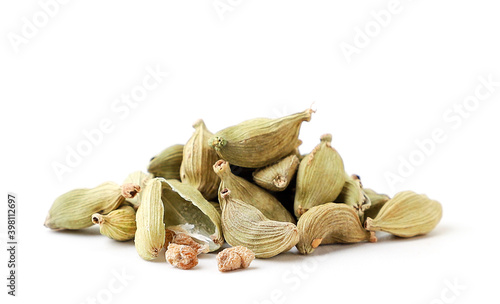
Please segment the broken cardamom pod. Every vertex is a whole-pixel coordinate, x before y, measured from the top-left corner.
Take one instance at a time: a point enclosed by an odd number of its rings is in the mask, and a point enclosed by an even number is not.
[[[134,208],[128,205],[124,205],[117,209],[107,214],[102,214],[96,213],[92,215],[92,222],[95,224],[99,224],[101,234],[107,236],[112,239],[119,241],[127,241],[133,239],[135,235],[136,229],[136,213]]]
[[[214,164],[213,169],[217,175],[221,178],[220,190],[227,188],[231,189],[232,194],[232,198],[241,200],[248,204],[249,204],[261,211],[267,219],[279,221],[295,223],[295,219],[272,194],[252,183],[242,178],[232,174],[230,166],[228,162],[223,160],[219,160]],[[222,199],[221,194],[219,190],[219,203]]]
[[[313,110],[309,109],[302,112],[276,119],[260,118],[245,121],[237,125],[226,128],[216,133],[209,141],[209,145],[213,147],[221,158],[235,165],[250,168],[260,168],[273,163],[294,152],[301,142],[298,138],[301,125],[303,121],[310,121]]]
[[[346,179],[343,161],[340,155],[331,145],[332,138],[331,134],[326,134],[321,136],[319,144],[300,163],[297,174],[296,193],[294,204],[295,215],[299,217],[310,208],[322,204],[335,201],[342,190]]]
[[[366,211],[371,207],[371,201],[368,196],[367,197],[363,191],[362,186],[359,176],[355,175],[349,176],[346,175],[345,183],[339,195],[335,200],[336,203],[343,203],[350,206],[354,208],[358,214],[361,222],[365,221],[364,220],[364,215]]]
[[[149,173],[145,173],[141,171],[136,171],[126,176],[128,177],[124,180],[123,184],[127,184],[128,183],[138,185],[142,188],[144,188],[147,182],[153,178],[155,177],[153,175]],[[137,211],[138,206],[139,207],[142,194],[140,191],[139,193],[132,198],[127,198],[126,201],[130,203]]]
[[[206,127],[204,122],[200,119],[193,124],[195,132],[184,146],[182,163],[180,169],[180,176],[183,183],[189,184],[197,188],[206,199],[209,200],[217,197],[218,188],[220,181],[219,177],[215,173],[212,168],[213,165],[219,158],[215,150],[208,145],[208,140],[214,135]]]
[[[371,217],[369,218],[375,218],[381,209],[387,201],[389,201],[390,197],[389,196],[384,194],[380,194],[371,189],[367,188],[363,188],[363,190],[366,196],[370,199],[371,203],[371,205],[369,209],[364,211],[366,212],[364,214],[365,218]]]
[[[404,191],[398,193],[383,206],[377,216],[373,219],[368,217],[365,224],[367,230],[374,231],[383,231],[401,237],[411,237],[428,233],[436,227],[442,216],[442,207],[440,203],[434,200],[429,199],[426,195],[416,193],[412,191]]]
[[[73,230],[85,228],[92,226],[93,224],[91,217],[94,213],[101,213],[106,214],[116,209],[125,202],[125,199],[133,198],[140,190],[139,185],[129,184],[125,184],[121,186],[113,182],[105,182],[94,188],[75,189],[63,194],[57,198],[52,205],[46,218],[44,225],[49,228],[56,230],[68,229]]]
[[[230,190],[226,188],[221,190],[222,222],[222,228],[226,242],[232,246],[243,246],[253,251],[256,257],[261,258],[269,258],[283,252],[287,251],[297,244],[299,237],[297,228],[293,223],[276,221],[271,220],[265,217],[263,213],[251,205],[246,203],[239,199],[233,198]]]
[[[372,233],[364,229],[356,212],[352,207],[344,204],[334,203],[328,203],[313,207],[303,215],[299,219],[297,226],[299,233],[300,239],[297,245],[297,248],[301,254],[307,254],[311,253],[321,244],[348,243],[355,243],[365,241],[376,242],[377,240],[374,232]]]
[[[178,232],[182,232],[201,243],[207,243],[209,247],[209,251],[214,251],[220,248],[224,241],[222,234],[221,221],[220,215],[212,204],[208,202],[196,188],[190,185],[173,180],[163,180],[164,184],[161,196],[164,206],[164,222],[167,228]]]
[[[289,184],[293,177],[296,171],[299,164],[299,159],[294,153],[280,160],[274,164],[268,166],[257,170],[253,172],[253,179],[255,183],[263,188],[268,190],[277,192],[285,190]]]
[[[166,179],[175,179],[180,180],[180,168],[182,163],[183,155],[184,145],[177,144],[169,147],[165,149],[157,155],[152,158],[149,164],[148,168],[148,172],[152,173],[156,177],[162,177]]]
[[[151,260],[156,258],[161,250],[164,246],[165,240],[164,208],[161,196],[162,196],[163,178],[155,178],[146,183],[141,202],[136,214],[136,222],[137,228],[135,238],[135,246],[138,253],[144,260]]]

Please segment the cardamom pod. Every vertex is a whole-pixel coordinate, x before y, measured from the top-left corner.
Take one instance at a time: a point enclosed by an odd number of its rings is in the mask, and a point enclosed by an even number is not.
[[[169,147],[165,149],[157,155],[152,158],[149,164],[148,168],[148,172],[152,173],[156,177],[162,177],[166,179],[175,179],[180,180],[180,168],[182,163],[183,155],[184,145],[177,144]]]
[[[328,203],[313,207],[307,212],[299,218],[297,226],[299,233],[300,239],[297,245],[297,248],[301,254],[307,254],[311,253],[321,244],[348,243],[355,243],[365,241],[376,242],[377,240],[374,232],[372,233],[364,229],[356,212],[352,207],[344,204],[332,203]]]
[[[303,112],[294,114],[277,119],[259,118],[245,121],[237,125],[226,128],[216,133],[209,141],[209,145],[213,147],[221,158],[235,165],[250,168],[260,168],[269,165],[294,152],[301,142],[298,139],[300,128],[303,121],[310,121],[313,110],[308,109]]]
[[[226,188],[221,190],[222,222],[222,229],[227,243],[232,246],[242,246],[246,247],[255,253],[255,257],[260,258],[269,258],[289,250],[296,245],[299,239],[297,228],[293,223],[276,221],[271,220],[265,217],[263,213],[251,205],[232,197],[232,192]]]
[[[44,224],[47,227],[56,230],[68,229],[73,230],[85,228],[92,226],[93,224],[91,217],[94,213],[108,213],[116,209],[125,202],[125,199],[133,198],[140,190],[139,185],[127,184],[120,186],[113,182],[105,182],[94,188],[75,189],[63,194],[57,198],[52,205],[49,211]]]
[[[280,160],[274,164],[268,166],[257,170],[253,172],[253,179],[255,183],[263,188],[268,190],[277,192],[285,190],[289,184],[293,177],[297,169],[299,163],[299,159],[294,153]]]
[[[331,134],[326,134],[320,137],[320,143],[300,163],[297,174],[296,193],[294,204],[295,215],[299,217],[310,208],[322,204],[335,201],[342,190],[346,179],[343,161],[340,155],[331,145],[332,138]]]
[[[155,178],[146,183],[140,205],[136,214],[136,222],[137,228],[135,236],[135,246],[139,256],[146,260],[151,260],[157,257],[164,246],[165,240],[164,209],[163,203],[161,198],[162,194],[163,178]]]
[[[141,171],[136,171],[126,176],[128,177],[124,180],[123,184],[133,184],[138,185],[142,188],[144,188],[147,182],[153,178],[155,177],[153,175],[149,173],[145,173]],[[127,198],[126,201],[132,205],[137,211],[138,206],[139,207],[142,194],[141,192],[137,193],[133,198]]]
[[[221,178],[220,190],[227,188],[231,189],[233,198],[241,200],[253,206],[259,210],[269,219],[278,221],[295,223],[295,219],[272,194],[252,183],[242,178],[232,174],[229,163],[223,160],[219,160],[214,164],[213,169],[217,175]],[[219,203],[222,199],[221,194],[219,190]]]
[[[135,235],[136,229],[136,213],[134,208],[127,205],[123,205],[118,209],[114,210],[107,214],[102,214],[96,213],[92,215],[92,222],[95,224],[99,224],[101,234],[107,236],[112,239],[119,241],[127,241],[133,239]]]
[[[371,205],[371,201],[368,196],[366,196],[362,188],[362,184],[358,175],[346,176],[345,183],[339,195],[335,200],[336,203],[343,203],[354,208],[358,214],[361,222],[365,221],[364,220],[364,215],[366,210],[370,209]]]
[[[371,205],[369,209],[364,211],[366,212],[364,214],[365,218],[371,217],[369,218],[375,218],[381,209],[387,201],[389,201],[390,197],[389,196],[384,194],[380,194],[371,189],[367,188],[363,188],[363,191],[368,198],[370,199],[371,203]]]
[[[164,206],[164,222],[167,228],[173,230],[183,232],[201,243],[207,243],[209,246],[209,252],[214,251],[219,249],[224,242],[221,225],[221,218],[215,207],[203,197],[201,193],[194,187],[176,180],[163,180],[164,184],[161,196]]]
[[[367,218],[365,225],[367,230],[374,231],[384,231],[400,237],[411,237],[428,233],[436,227],[442,216],[442,207],[440,203],[434,200],[429,199],[426,195],[416,193],[412,191],[404,191],[398,193],[382,207],[375,219]]]
[[[219,158],[215,150],[208,145],[208,141],[213,135],[206,127],[204,122],[200,119],[193,124],[195,131],[192,136],[184,146],[182,163],[180,169],[180,176],[183,183],[189,184],[197,188],[206,199],[209,200],[217,197],[218,188],[220,181],[219,177],[215,173],[212,168],[213,165]]]

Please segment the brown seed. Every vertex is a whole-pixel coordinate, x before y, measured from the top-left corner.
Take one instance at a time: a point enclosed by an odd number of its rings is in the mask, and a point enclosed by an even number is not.
[[[242,268],[247,268],[250,264],[255,258],[255,254],[249,249],[243,246],[237,246],[225,249],[218,254],[217,257],[218,269],[222,272],[230,271]]]
[[[194,267],[198,264],[197,251],[193,248],[189,246],[185,245],[179,245],[170,243],[165,254],[166,259],[169,263],[175,267],[186,270]]]

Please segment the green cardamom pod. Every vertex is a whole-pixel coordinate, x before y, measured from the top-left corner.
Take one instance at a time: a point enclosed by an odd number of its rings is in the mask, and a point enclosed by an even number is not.
[[[261,212],[256,208],[246,203],[239,199],[233,198],[229,189],[226,188],[221,190],[222,224],[223,233],[227,243],[232,246],[243,246],[253,251],[258,258],[269,258],[289,250],[296,245],[299,239],[297,228],[293,223],[276,221],[270,220]]]
[[[192,136],[184,146],[182,163],[180,169],[180,176],[183,183],[189,184],[197,188],[207,200],[213,199],[217,197],[218,188],[220,181],[219,177],[215,173],[212,168],[213,165],[219,158],[215,150],[208,145],[208,141],[213,135],[206,127],[204,122],[200,119],[193,124],[195,131]]]
[[[440,203],[434,200],[429,199],[426,195],[420,194],[410,191],[404,191],[398,193],[382,207],[375,219],[367,218],[365,225],[367,230],[374,231],[384,231],[400,237],[411,237],[428,233],[436,227],[442,216],[442,207]]]
[[[139,185],[129,184],[125,184],[121,186],[113,182],[106,182],[94,188],[75,189],[63,194],[57,198],[52,205],[46,218],[44,225],[49,228],[56,230],[61,230],[66,229],[75,230],[89,227],[93,225],[91,217],[94,213],[101,213],[106,214],[116,209],[125,202],[125,199],[133,198],[140,190]]]
[[[163,202],[161,197],[164,178],[155,178],[146,183],[140,205],[136,214],[136,224],[137,228],[135,236],[135,246],[139,256],[146,260],[152,260],[158,257],[159,253],[164,246],[165,238],[164,211]]]
[[[364,193],[360,179],[358,175],[346,176],[345,183],[339,195],[335,200],[336,203],[343,203],[354,208],[358,214],[358,215],[362,223],[364,220],[364,215],[366,211],[371,208],[371,201],[368,196]]]
[[[384,194],[380,194],[371,189],[367,188],[363,188],[363,190],[366,196],[370,199],[371,203],[371,205],[369,209],[364,211],[366,212],[364,214],[365,218],[371,217],[369,218],[375,218],[381,209],[387,201],[389,201],[390,197],[389,196]]]
[[[107,214],[102,214],[96,213],[92,215],[92,222],[95,224],[99,224],[101,234],[107,236],[112,239],[119,241],[127,241],[133,239],[135,235],[136,229],[136,213],[134,208],[128,205],[124,205],[117,209]]]
[[[293,217],[273,195],[256,185],[242,178],[232,174],[230,166],[228,162],[223,160],[219,160],[214,164],[213,169],[215,172],[221,179],[219,195],[219,203],[222,199],[220,191],[225,188],[231,189],[233,198],[244,201],[246,203],[251,205],[261,211],[268,219],[272,220],[295,223],[295,219]]]
[[[310,208],[322,204],[335,201],[342,190],[346,179],[343,161],[340,155],[331,145],[332,138],[331,134],[326,134],[320,137],[321,142],[300,163],[297,174],[296,193],[294,205],[295,214],[298,218]]]
[[[173,180],[163,180],[164,184],[161,196],[164,206],[164,223],[167,228],[173,230],[180,230],[173,227],[181,227],[182,232],[199,241],[208,244],[210,252],[217,250],[221,247],[224,242],[222,234],[221,221],[220,215],[212,204],[206,200],[196,188],[190,185]]]
[[[365,241],[376,242],[377,240],[374,232],[371,233],[363,228],[358,215],[352,207],[344,204],[332,203],[328,203],[313,207],[303,215],[299,219],[297,226],[299,233],[300,239],[297,245],[297,248],[301,254],[307,254],[311,253],[321,244],[348,243],[355,243]]]
[[[141,171],[136,171],[126,176],[128,177],[124,180],[123,184],[134,184],[139,186],[143,189],[148,181],[155,177],[153,175],[149,173],[145,173]],[[143,192],[140,192],[132,198],[128,198],[125,200],[129,203],[137,210],[140,204],[142,193]]]
[[[175,179],[180,180],[180,168],[182,163],[183,155],[184,145],[177,144],[169,147],[165,149],[157,155],[152,158],[149,164],[148,168],[148,172],[152,173],[156,177],[162,177],[166,179]]]
[[[263,188],[268,190],[277,192],[285,190],[288,186],[294,175],[298,167],[299,159],[294,153],[280,160],[274,164],[268,166],[257,170],[253,172],[253,179],[255,183]]]
[[[276,119],[260,118],[245,121],[237,125],[226,128],[218,132],[209,140],[209,144],[215,149],[220,157],[234,165],[250,168],[260,168],[273,163],[285,157],[295,151],[301,142],[298,138],[301,125],[303,121],[310,121],[313,110],[308,109],[303,112]]]

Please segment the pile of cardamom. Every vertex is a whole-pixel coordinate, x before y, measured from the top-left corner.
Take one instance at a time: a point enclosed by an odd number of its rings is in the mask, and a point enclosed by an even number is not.
[[[405,238],[426,234],[436,227],[442,216],[442,205],[426,196],[410,191],[399,192],[392,197],[364,187],[359,176],[346,174],[341,156],[331,144],[332,135],[321,135],[319,144],[308,154],[300,154],[299,132],[303,121],[309,121],[315,111],[308,109],[302,112],[276,119],[264,118],[251,119],[212,134],[201,119],[194,123],[194,133],[185,144],[172,145],[152,158],[147,169],[148,173],[137,171],[126,177],[122,183],[106,182],[90,189],[75,189],[56,198],[45,220],[45,226],[54,230],[81,229],[99,224],[101,234],[118,241],[134,240],[137,252],[144,260],[154,260],[163,251],[168,262],[179,269],[190,269],[198,264],[198,255],[219,251],[217,258],[219,271],[227,271],[248,267],[254,258],[271,258],[296,246],[300,254],[310,254],[320,245],[339,243],[377,242],[376,232],[381,231]],[[224,242],[233,247],[221,251]]]

